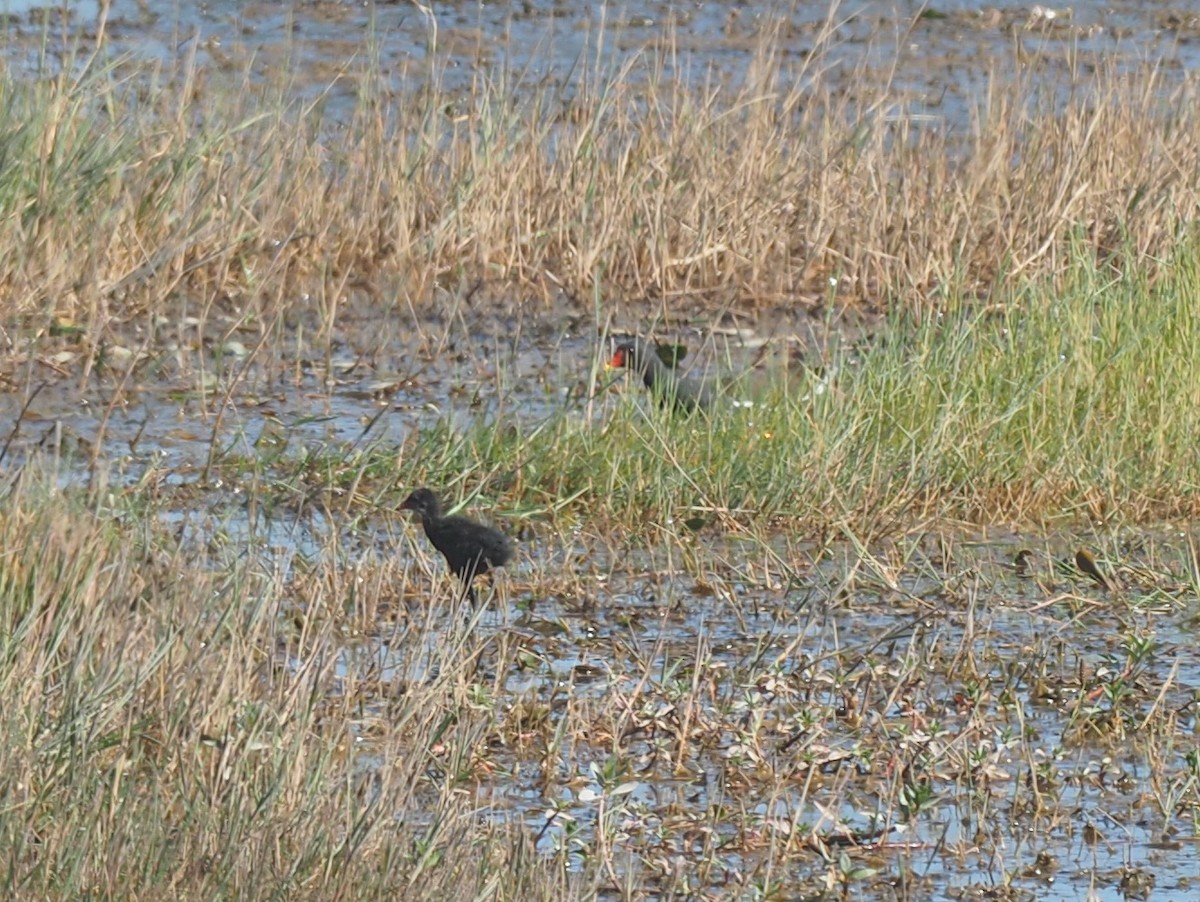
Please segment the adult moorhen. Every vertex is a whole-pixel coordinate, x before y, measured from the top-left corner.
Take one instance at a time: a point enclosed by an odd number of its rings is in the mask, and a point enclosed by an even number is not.
[[[694,377],[682,375],[662,361],[653,348],[638,337],[621,340],[616,346],[609,362],[610,367],[631,369],[640,375],[644,384],[661,406],[683,412],[691,412],[697,409],[706,410],[712,406],[714,394],[712,386]]]
[[[461,581],[472,604],[477,601],[472,583],[475,577],[510,562],[514,549],[511,539],[498,530],[476,522],[462,516],[442,516],[441,504],[436,494],[428,488],[418,488],[411,493],[400,506],[400,510],[408,510],[419,514],[426,535],[433,545],[445,558],[450,568]]]

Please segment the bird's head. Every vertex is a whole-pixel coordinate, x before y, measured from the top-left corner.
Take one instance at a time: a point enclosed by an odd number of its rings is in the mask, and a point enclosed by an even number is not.
[[[401,504],[399,509],[412,511],[424,518],[437,520],[441,513],[441,508],[439,500],[433,491],[427,488],[417,488]]]
[[[637,339],[622,340],[615,346],[613,355],[608,362],[609,368],[624,368],[642,372],[648,364],[647,348]]]

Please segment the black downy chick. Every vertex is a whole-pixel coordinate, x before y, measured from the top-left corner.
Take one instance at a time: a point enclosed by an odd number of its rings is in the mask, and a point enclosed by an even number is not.
[[[425,534],[433,545],[445,558],[450,568],[461,581],[472,604],[477,601],[472,582],[476,577],[506,564],[512,559],[514,547],[511,539],[498,530],[461,516],[442,516],[441,504],[436,494],[428,488],[417,488],[400,506],[400,510],[410,510],[420,515]]]

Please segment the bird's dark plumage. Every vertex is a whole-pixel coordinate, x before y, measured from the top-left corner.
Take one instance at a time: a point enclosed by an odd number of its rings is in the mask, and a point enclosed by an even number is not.
[[[637,337],[620,341],[615,347],[609,366],[631,369],[640,375],[646,387],[661,405],[685,412],[710,408],[714,396],[711,387],[697,379],[681,375],[662,361],[652,347]]]
[[[512,541],[500,531],[460,516],[442,516],[440,501],[434,492],[427,488],[418,488],[400,506],[400,510],[409,510],[419,514],[428,539],[445,558],[450,568],[463,583],[471,602],[476,600],[472,583],[475,577],[505,564],[511,560],[514,550]]]

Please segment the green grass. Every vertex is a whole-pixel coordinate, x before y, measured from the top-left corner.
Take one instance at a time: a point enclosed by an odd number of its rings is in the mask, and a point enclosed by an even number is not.
[[[1194,250],[1185,246],[1152,283],[1145,274],[1098,272],[1081,252],[1068,280],[1026,282],[984,304],[953,304],[945,314],[894,314],[865,347],[829,362],[830,378],[778,367],[769,372],[753,410],[720,406],[709,416],[682,416],[659,410],[634,380],[591,422],[575,406],[536,424],[512,417],[460,432],[443,423],[394,455],[392,475],[412,484],[458,485],[523,506],[550,508],[567,498],[578,516],[622,521],[634,528],[723,511],[742,523],[781,520],[816,532],[841,525],[870,532],[909,526],[917,515],[990,522],[1109,516],[1132,523],[1195,512],[1200,461],[1191,451],[1200,428],[1200,292]]]

